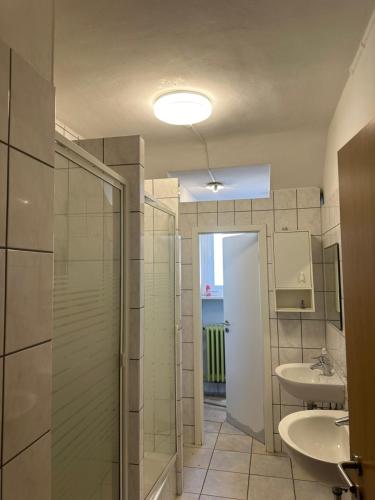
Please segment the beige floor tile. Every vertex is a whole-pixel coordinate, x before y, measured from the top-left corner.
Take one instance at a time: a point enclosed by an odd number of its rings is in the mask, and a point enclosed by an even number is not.
[[[243,435],[245,435],[246,434],[234,426],[227,422],[224,422],[222,425],[220,432],[224,434]]]
[[[212,449],[204,448],[190,447],[186,446],[184,449],[183,458],[185,467],[208,468],[211,458],[213,450]]]
[[[200,496],[199,494],[185,493],[184,492],[181,496],[177,496],[176,499],[177,500],[199,500]]]
[[[184,467],[184,493],[200,493],[201,491],[206,474],[206,469]]]
[[[316,482],[295,480],[295,486],[296,500],[332,500],[333,497],[331,489],[329,486]],[[343,494],[343,500],[351,497],[346,497]]]
[[[293,478],[296,479],[306,481],[316,481],[316,478],[307,470],[306,470],[300,466],[294,461],[292,459],[291,464],[292,462]]]
[[[287,457],[269,455],[253,454],[251,461],[250,473],[256,475],[276,477],[287,478],[292,478],[290,459]]]
[[[180,496],[176,497],[176,500],[199,500],[200,496],[199,494],[185,493],[184,493]]]
[[[203,495],[224,496],[224,498],[233,498],[237,500],[246,500],[248,483],[248,474],[243,474],[221,471],[209,470],[205,480],[202,492]]]
[[[249,482],[248,500],[261,500],[266,499],[289,500],[294,500],[294,496],[293,481],[290,479],[267,477],[251,475]]]
[[[226,497],[222,497],[206,495],[201,495],[200,498],[200,500],[237,500],[235,499]]]
[[[204,448],[214,448],[219,434],[217,433],[206,432],[204,436],[204,442],[202,446]]]
[[[226,451],[233,451],[249,453],[251,452],[252,438],[248,436],[235,435],[223,434],[219,434],[219,436],[215,448]]]
[[[210,469],[232,472],[242,473],[249,474],[250,458],[250,454],[230,451],[215,450],[213,454],[212,459],[210,465]]]
[[[261,454],[267,454],[266,448],[264,444],[260,442],[255,439],[253,439],[252,452],[252,453]]]
[[[218,409],[213,408],[205,407],[204,413],[206,421],[217,422],[221,423],[225,421],[226,417],[226,411]]]
[[[204,429],[206,433],[211,432],[218,433],[220,430],[222,424],[220,423],[222,422],[217,422],[205,421],[204,424]]]

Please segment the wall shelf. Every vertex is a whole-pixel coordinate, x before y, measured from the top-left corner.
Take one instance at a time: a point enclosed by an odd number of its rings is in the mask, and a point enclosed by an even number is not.
[[[273,242],[275,295],[275,310],[278,312],[315,312],[311,243],[311,237],[309,231],[274,232]]]

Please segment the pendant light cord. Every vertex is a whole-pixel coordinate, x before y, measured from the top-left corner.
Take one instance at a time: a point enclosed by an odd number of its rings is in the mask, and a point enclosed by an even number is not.
[[[190,125],[190,127],[193,132],[199,139],[203,145],[205,150],[207,169],[207,170],[211,178],[212,182],[216,182],[216,180],[210,168],[210,165],[208,147],[207,142],[201,133],[192,125]]]

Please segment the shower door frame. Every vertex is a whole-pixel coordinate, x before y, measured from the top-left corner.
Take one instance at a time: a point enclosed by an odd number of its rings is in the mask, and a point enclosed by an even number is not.
[[[264,379],[264,418],[265,444],[268,452],[274,452],[273,429],[272,393],[270,334],[267,255],[266,230],[266,225],[230,225],[226,226],[206,225],[192,228],[192,259],[193,281],[193,328],[194,350],[193,356],[194,360],[194,417],[195,431],[194,437],[196,446],[201,446],[204,441],[204,405],[203,382],[203,354],[202,331],[201,291],[200,282],[200,257],[199,236],[203,234],[242,233],[254,233],[258,235],[261,310],[264,357],[263,373]]]
[[[174,229],[173,235],[174,237],[174,259],[173,263],[174,275],[173,281],[174,285],[174,334],[175,356],[175,433],[175,451],[154,485],[144,498],[144,500],[157,500],[161,493],[166,482],[168,475],[177,461],[178,449],[178,430],[177,426],[178,410],[178,388],[177,384],[178,380],[178,373],[177,356],[179,347],[178,342],[178,316],[176,292],[176,260],[178,244],[178,238],[176,228],[176,213],[172,211],[169,207],[145,191],[144,198],[144,203],[164,212],[173,217]]]
[[[120,279],[120,333],[119,372],[119,433],[120,439],[119,454],[119,500],[128,500],[128,456],[126,439],[128,424],[128,401],[127,395],[128,365],[127,361],[128,343],[129,294],[129,280],[125,278],[129,277],[129,264],[128,260],[129,252],[129,218],[128,183],[123,177],[101,162],[95,157],[79,146],[66,138],[55,130],[55,152],[63,156],[77,165],[120,191],[121,195],[120,222],[120,242],[121,246],[120,257],[121,266]]]

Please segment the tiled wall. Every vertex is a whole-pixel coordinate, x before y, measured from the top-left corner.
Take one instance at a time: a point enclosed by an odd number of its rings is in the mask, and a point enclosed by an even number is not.
[[[208,225],[226,226],[234,224],[266,224],[268,255],[272,369],[279,364],[293,362],[308,362],[317,355],[325,344],[325,314],[324,310],[320,194],[320,189],[316,187],[307,188],[275,190],[269,199],[189,203],[180,203],[180,228],[182,239],[182,315],[183,337],[183,404],[184,442],[194,443],[194,352],[193,329],[192,258],[192,226]],[[274,298],[272,268],[272,232],[298,229],[311,231],[313,252],[316,313],[276,313],[274,309]],[[294,398],[281,389],[272,370],[273,391],[274,441],[276,450],[280,449],[280,439],[277,431],[280,419],[289,413],[300,410],[304,403]]]
[[[52,322],[53,222],[54,112],[54,87],[12,50],[0,42],[0,265],[0,316],[1,354],[0,363],[2,414],[1,472],[2,484],[2,500],[50,500],[50,435],[51,413],[51,346]]]
[[[326,324],[326,339],[328,352],[334,360],[335,368],[346,384],[347,373],[346,368],[346,356],[345,333],[345,323],[343,289],[343,273],[342,260],[341,237],[340,212],[339,201],[339,193],[337,188],[326,200],[322,208],[322,220],[323,248],[329,246],[335,243],[339,243],[341,278],[342,305],[343,323],[343,331],[340,331],[327,321]]]

